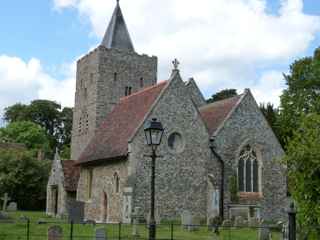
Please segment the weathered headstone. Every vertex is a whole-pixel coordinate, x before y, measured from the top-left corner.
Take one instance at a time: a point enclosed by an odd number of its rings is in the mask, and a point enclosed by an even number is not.
[[[131,217],[133,221],[132,234],[133,237],[139,237],[139,229],[138,231],[139,224],[141,220],[143,217],[143,215],[140,207],[135,207],[133,214],[131,214]]]
[[[49,226],[48,233],[48,240],[62,240],[63,238],[63,232],[61,227],[59,226],[51,226],[50,228]]]
[[[15,202],[10,202],[7,208],[7,211],[17,211],[17,203]]]
[[[107,240],[107,237],[105,228],[96,228],[95,231],[95,236],[94,240]]]
[[[8,197],[8,193],[6,193],[3,195],[5,196],[0,199],[3,201],[3,205],[2,210],[5,211],[6,211],[8,202],[9,201],[12,199]]]
[[[223,221],[222,224],[223,227],[231,227],[232,225],[232,221],[229,219],[227,219]]]
[[[259,227],[259,235],[258,239],[261,240],[270,240],[271,238],[271,234],[270,229],[266,226],[263,225]]]
[[[1,212],[0,210],[0,220],[5,220],[9,219],[8,215],[4,212]]]
[[[192,224],[192,215],[190,211],[186,210],[184,210],[181,215],[181,223],[184,229],[188,229]]]
[[[239,216],[238,216],[235,218],[234,227],[242,227],[246,226],[246,222],[247,223],[243,217]]]
[[[84,218],[84,202],[76,201],[72,200],[68,200],[67,205],[67,210],[68,220],[73,222],[76,223],[82,223]]]

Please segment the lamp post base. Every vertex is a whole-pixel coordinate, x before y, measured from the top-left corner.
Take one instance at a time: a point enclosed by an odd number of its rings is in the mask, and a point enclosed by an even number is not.
[[[156,222],[154,221],[150,221],[149,228],[149,240],[156,240]]]

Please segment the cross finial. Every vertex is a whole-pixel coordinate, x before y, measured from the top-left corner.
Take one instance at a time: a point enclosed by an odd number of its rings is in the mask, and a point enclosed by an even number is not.
[[[174,70],[178,70],[178,69],[180,62],[176,59],[175,58],[173,62],[172,60],[173,67],[174,65]]]

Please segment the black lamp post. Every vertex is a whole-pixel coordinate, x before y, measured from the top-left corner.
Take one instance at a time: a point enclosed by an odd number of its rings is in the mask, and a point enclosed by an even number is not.
[[[147,145],[151,146],[152,150],[152,155],[149,156],[152,158],[151,173],[151,208],[150,215],[149,236],[149,240],[155,240],[156,238],[156,225],[154,213],[155,211],[155,161],[157,157],[156,152],[157,147],[161,144],[161,142],[164,130],[162,124],[155,118],[150,121],[146,122],[144,129]]]

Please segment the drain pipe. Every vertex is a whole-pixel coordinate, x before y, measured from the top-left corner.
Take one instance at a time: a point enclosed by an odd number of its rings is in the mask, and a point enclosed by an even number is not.
[[[217,158],[221,165],[221,174],[220,189],[221,193],[220,194],[220,217],[222,221],[224,218],[224,162],[219,154],[216,152],[214,144],[215,142],[215,138],[213,137],[211,138],[210,139],[210,148],[215,157]]]

